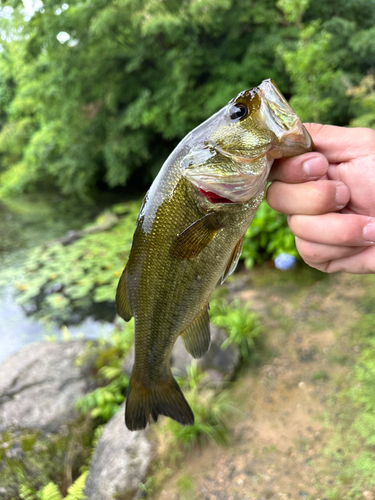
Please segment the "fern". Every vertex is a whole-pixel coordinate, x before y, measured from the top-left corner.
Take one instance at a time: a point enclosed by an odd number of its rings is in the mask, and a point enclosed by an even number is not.
[[[26,485],[20,485],[20,499],[23,500],[85,500],[87,497],[83,493],[84,488],[87,477],[89,472],[87,471],[80,475],[76,480],[68,489],[68,494],[64,499],[60,492],[58,487],[55,483],[51,482],[45,486],[37,493]]]
[[[51,482],[44,487],[40,490],[37,496],[38,500],[62,500],[63,498],[56,484],[55,484]]]
[[[210,302],[210,318],[212,323],[226,330],[228,337],[222,344],[222,349],[226,349],[229,345],[234,344],[239,347],[242,357],[245,361],[249,361],[255,352],[256,342],[259,342],[259,338],[263,331],[263,328],[256,314],[249,310],[248,306],[235,299],[230,305],[225,299],[217,299]]]
[[[25,485],[21,485],[19,495],[20,495],[20,499],[25,500],[36,500],[36,492],[32,489]]]
[[[65,500],[82,500],[88,498],[82,494],[85,486],[85,483],[88,475],[88,471],[87,471],[82,474],[82,475],[78,477],[74,484],[70,486],[68,490],[68,494],[65,498]]]

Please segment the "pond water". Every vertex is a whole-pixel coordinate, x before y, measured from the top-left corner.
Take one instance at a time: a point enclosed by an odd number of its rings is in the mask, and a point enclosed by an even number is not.
[[[67,231],[80,229],[94,218],[101,210],[103,206],[82,207],[82,205],[74,204],[69,200],[55,196],[43,195],[43,198],[37,197],[23,197],[5,204],[0,203],[0,276],[10,276],[9,280],[0,287],[0,362],[26,344],[45,339],[46,335],[60,337],[62,330],[55,324],[46,324],[40,320],[36,320],[25,312],[15,301],[13,281],[20,277],[17,270],[21,265],[29,249],[46,242],[63,236]],[[101,334],[106,335],[114,327],[109,323],[95,320],[88,316],[78,325],[69,326],[69,333],[72,337],[77,336],[83,336],[87,338],[93,338]]]

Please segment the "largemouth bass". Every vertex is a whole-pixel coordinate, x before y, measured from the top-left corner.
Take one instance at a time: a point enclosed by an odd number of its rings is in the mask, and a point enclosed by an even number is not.
[[[116,298],[117,313],[127,321],[135,317],[135,361],[127,393],[125,421],[130,430],[143,429],[151,419],[156,421],[159,415],[166,415],[185,425],[194,423],[194,416],[170,370],[170,356],[177,337],[181,335],[185,348],[195,358],[201,357],[209,350],[210,340],[208,299],[215,286],[234,271],[242,250],[243,237],[263,198],[268,175],[274,159],[284,156],[293,156],[312,150],[312,141],[308,133],[272,80],[265,80],[259,86],[240,93],[223,108],[187,135],[167,159],[145,197],[137,222],[130,256],[119,282]]]

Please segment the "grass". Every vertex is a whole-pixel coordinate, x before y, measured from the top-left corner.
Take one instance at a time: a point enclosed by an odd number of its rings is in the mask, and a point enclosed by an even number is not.
[[[362,498],[362,491],[375,488],[375,366],[375,313],[368,313],[352,324],[352,341],[353,347],[357,346],[357,352],[351,370],[351,376],[342,382],[342,388],[335,401],[335,407],[329,419],[330,425],[334,425],[335,430],[326,451],[337,472],[337,482],[335,488],[324,494],[329,499],[354,499]],[[375,296],[375,290],[371,290],[371,295]],[[361,302],[358,307],[364,307]]]

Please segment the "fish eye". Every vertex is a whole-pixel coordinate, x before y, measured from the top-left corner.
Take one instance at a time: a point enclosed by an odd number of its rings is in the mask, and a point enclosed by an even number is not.
[[[239,104],[234,104],[230,107],[229,112],[230,117],[232,120],[236,120],[244,118],[248,114],[249,110],[248,110],[247,106],[241,103],[237,103]]]

